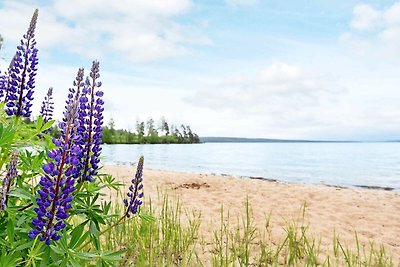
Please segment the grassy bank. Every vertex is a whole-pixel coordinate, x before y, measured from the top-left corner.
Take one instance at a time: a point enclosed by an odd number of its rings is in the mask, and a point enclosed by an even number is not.
[[[254,225],[251,206],[247,200],[245,204],[243,214],[240,218],[236,218],[236,223],[232,224],[229,212],[221,206],[219,227],[211,229],[212,233],[206,236],[198,231],[202,222],[201,214],[182,210],[178,199],[170,199],[165,195],[159,195],[161,205],[155,207],[150,200],[142,209],[142,217],[124,221],[117,227],[106,234],[104,242],[107,249],[119,248],[126,251],[120,266],[395,266],[392,259],[385,251],[384,247],[372,242],[366,246],[359,243],[356,232],[354,236],[354,243],[347,246],[340,241],[340,237],[332,232],[331,251],[321,251],[319,239],[311,234],[311,230],[305,222],[304,217],[306,211],[304,206],[299,215],[303,219],[288,221],[279,242],[275,242],[273,228],[270,222],[270,216],[266,216],[264,228],[260,229]],[[121,213],[121,206],[114,206],[116,213]]]

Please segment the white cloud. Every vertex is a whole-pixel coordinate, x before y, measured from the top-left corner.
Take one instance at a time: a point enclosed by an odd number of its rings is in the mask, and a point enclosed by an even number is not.
[[[153,61],[162,58],[179,56],[191,52],[190,45],[207,45],[211,43],[210,39],[203,33],[201,25],[195,25],[175,21],[175,16],[189,12],[194,4],[189,0],[154,0],[150,1],[134,0],[109,1],[105,0],[57,0],[39,8],[39,14],[37,38],[42,48],[54,47],[61,48],[92,58],[101,58],[106,54],[123,58],[135,62]],[[31,15],[36,7],[29,1],[18,1],[6,0],[0,10],[0,27],[6,40],[17,41],[20,37],[14,33],[21,33],[25,32]]]
[[[368,54],[376,54],[389,59],[400,55],[400,2],[396,2],[390,6],[380,9],[376,9],[367,4],[360,4],[355,6],[353,12],[353,17],[350,23],[351,28],[356,31],[350,31],[340,36],[339,40],[343,43],[351,48],[357,54],[364,56]]]
[[[392,26],[400,26],[400,2],[396,2],[398,3],[395,3],[387,9],[385,11],[383,15],[384,20],[387,25]]]
[[[170,123],[176,124],[181,123],[193,125],[190,108],[181,98],[183,92],[159,81],[145,79],[132,75],[121,74],[115,72],[103,71],[103,67],[101,63],[100,69],[102,85],[101,89],[104,93],[105,109],[105,124],[113,117],[117,128],[134,129],[135,125],[136,119],[145,120],[151,116],[157,121],[163,116],[167,118]],[[39,114],[41,103],[49,87],[55,88],[53,93],[55,105],[54,115],[56,119],[60,120],[64,111],[65,101],[68,92],[68,88],[72,86],[73,80],[75,79],[78,69],[64,66],[43,63],[39,67],[33,104],[33,117]],[[90,65],[85,66],[85,75],[89,75]],[[194,130],[199,129],[194,126]],[[189,112],[181,112],[184,110]]]
[[[219,122],[226,127],[227,121],[241,127],[231,131],[238,131],[243,134],[246,130],[250,132],[258,128],[257,132],[265,132],[264,136],[287,136],[289,132],[293,137],[300,136],[325,126],[330,120],[335,118],[331,111],[337,102],[338,97],[346,91],[329,78],[315,75],[303,70],[298,66],[282,63],[275,63],[262,70],[254,77],[246,77],[230,80],[224,80],[215,86],[210,88],[200,89],[193,95],[185,100],[196,106],[212,110],[216,110],[220,113],[225,114],[225,122]]]
[[[359,30],[372,30],[378,27],[382,16],[381,12],[366,4],[359,4],[354,7],[353,12],[353,18],[350,24],[352,28]]]

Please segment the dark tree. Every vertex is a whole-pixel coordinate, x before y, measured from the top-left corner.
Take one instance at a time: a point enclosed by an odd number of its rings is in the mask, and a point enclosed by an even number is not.
[[[187,133],[187,137],[189,141],[189,143],[194,143],[194,135],[189,125],[187,126],[186,127]]]
[[[161,131],[165,133],[165,136],[168,136],[170,133],[170,131],[168,123],[165,119],[164,117],[162,118],[161,119],[161,128],[160,126]]]
[[[145,123],[143,122],[137,121],[136,124],[136,130],[137,134],[139,137],[143,137],[145,134]]]
[[[199,136],[193,132],[190,126],[181,125],[179,128],[172,124],[169,126],[165,119],[160,120],[162,123],[158,129],[166,134],[158,136],[158,132],[154,125],[154,120],[150,117],[147,122],[136,121],[136,132],[134,131],[123,129],[116,129],[114,119],[110,119],[109,123],[103,127],[102,138],[103,143],[112,144],[160,144],[164,143],[168,144],[173,143],[179,143],[183,144],[190,143],[199,143]],[[54,136],[60,134],[52,129],[50,134]],[[147,135],[145,134],[147,129]]]
[[[183,139],[184,137],[185,139],[188,137],[187,133],[186,128],[183,124],[181,126],[183,135]]]
[[[158,133],[156,129],[155,130],[154,121],[152,118],[149,118],[146,124],[147,130],[147,136],[158,136]]]

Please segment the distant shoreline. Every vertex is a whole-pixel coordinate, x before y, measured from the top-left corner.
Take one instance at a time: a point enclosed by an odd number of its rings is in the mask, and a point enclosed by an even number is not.
[[[230,137],[200,137],[200,142],[203,143],[395,143],[400,142],[395,140],[383,141],[373,141],[343,140],[333,141],[335,140],[300,140],[280,139],[258,138],[252,138]]]
[[[161,144],[166,145],[187,145],[194,144],[217,143],[311,143],[309,144],[316,143],[345,143],[343,144],[350,143],[357,143],[361,144],[366,143],[399,143],[400,141],[340,141],[318,140],[290,140],[272,139],[242,138],[238,138],[234,140],[209,140],[207,139],[203,140],[200,137],[200,142],[192,143],[135,143],[107,143],[105,142],[102,144],[111,145],[157,145]]]

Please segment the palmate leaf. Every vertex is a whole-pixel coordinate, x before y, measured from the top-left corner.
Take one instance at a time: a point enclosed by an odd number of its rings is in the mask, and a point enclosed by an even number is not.
[[[11,144],[15,134],[15,130],[11,124],[5,127],[4,127],[2,123],[0,123],[0,147],[9,146]]]
[[[9,196],[13,196],[22,199],[34,200],[35,198],[35,196],[31,192],[26,189],[22,188],[14,188],[9,194]]]
[[[74,249],[79,247],[85,240],[88,237],[89,231],[82,235],[84,230],[85,222],[74,229],[71,234],[69,239],[66,231],[64,231],[63,236],[59,241],[54,243],[50,245],[50,256],[52,261],[57,265],[54,266],[87,266],[90,261],[94,261],[97,257],[96,253],[88,252],[79,252]]]
[[[98,256],[98,260],[96,266],[115,266],[115,262],[121,261],[123,259],[123,255],[124,255],[126,251],[124,250],[121,250],[117,251],[109,251],[101,252]]]
[[[120,182],[117,180],[111,175],[108,175],[102,174],[98,176],[102,183],[103,183],[103,187],[108,187],[106,188],[112,189],[118,191],[120,190],[120,187],[124,186],[124,183]]]
[[[38,132],[42,132],[47,130],[50,129],[53,124],[54,124],[55,120],[51,120],[47,122],[43,123],[44,121],[43,117],[41,116],[39,116],[36,121],[35,123],[35,127]]]
[[[74,228],[74,229],[71,234],[71,239],[69,245],[70,248],[75,249],[81,246],[85,240],[86,240],[89,235],[89,232],[87,231],[83,234],[84,229],[85,231],[85,226],[87,223],[87,221],[83,223]]]
[[[34,242],[34,240],[32,240],[28,242],[24,242],[20,245],[15,248],[15,250],[16,252],[24,250],[31,247]]]
[[[24,153],[21,153],[19,158],[22,164],[21,163],[20,169],[27,172],[31,173],[32,175],[36,175],[43,172],[42,167],[43,163],[46,158],[46,152],[42,151],[36,154],[31,153],[33,152],[28,151],[24,151]]]
[[[4,250],[4,249],[1,251],[0,260],[0,266],[3,267],[13,267],[17,266],[22,262],[22,258],[19,252],[9,253]]]
[[[43,125],[43,117],[41,116],[39,116],[36,121],[35,126],[36,130],[40,131]]]
[[[99,193],[93,194],[86,192],[85,195],[86,195],[85,199],[82,199],[82,196],[79,192],[79,197],[75,197],[74,200],[75,209],[71,211],[71,214],[79,215],[83,215],[88,221],[95,223],[98,230],[100,229],[98,225],[101,224],[106,224],[107,214],[104,214],[103,209],[102,211],[101,205],[99,205],[97,201],[99,197],[101,194]]]

